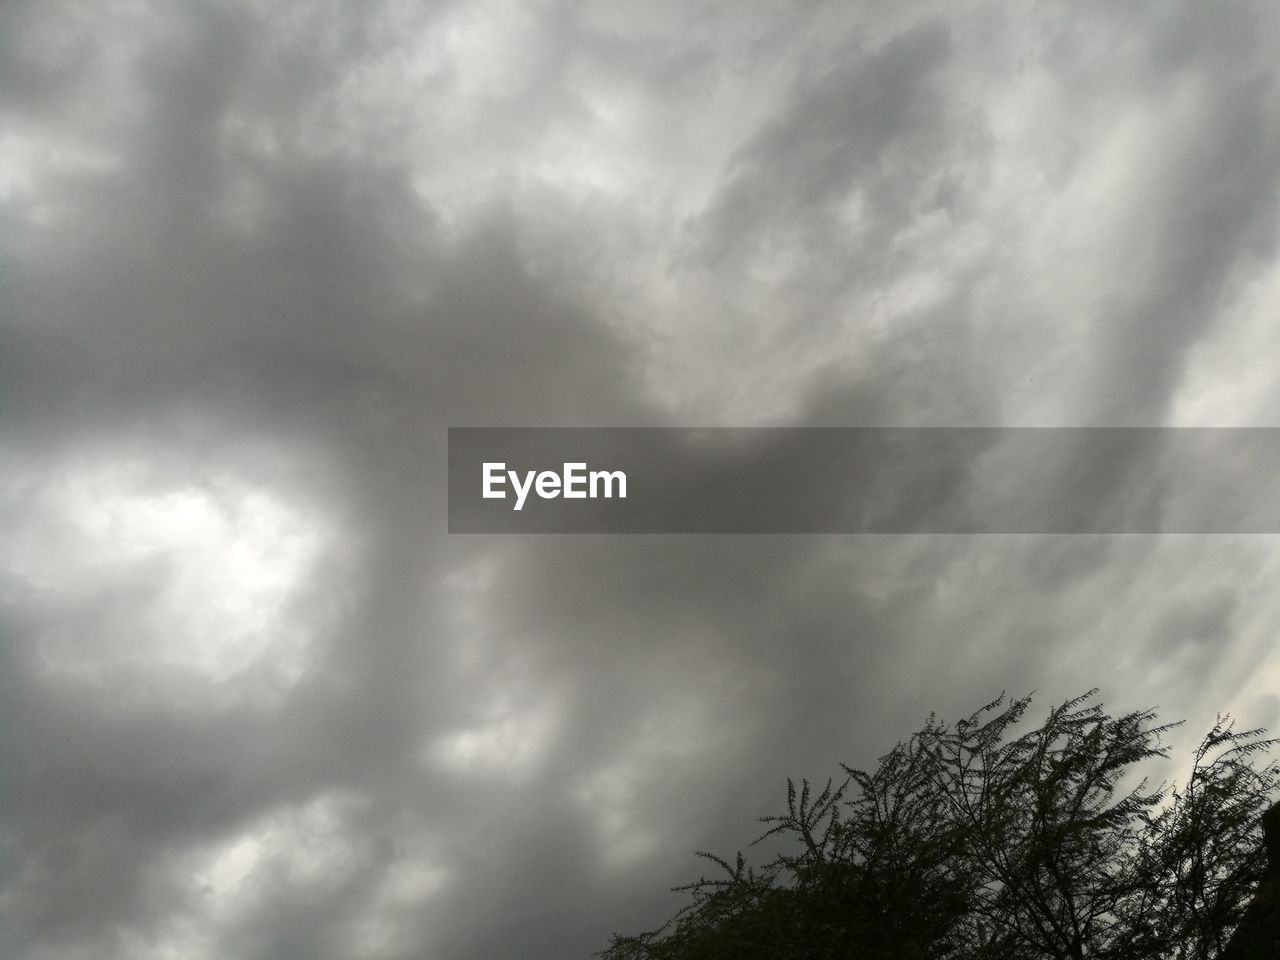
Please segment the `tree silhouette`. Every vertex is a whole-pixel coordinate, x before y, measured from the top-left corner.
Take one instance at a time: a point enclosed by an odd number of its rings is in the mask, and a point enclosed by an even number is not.
[[[768,827],[756,843],[775,836],[790,842],[787,851],[760,867],[699,852],[723,874],[676,888],[691,895],[690,903],[658,931],[613,938],[604,960],[836,960],[847,958],[1051,960],[1210,960],[1221,957],[1266,869],[1260,817],[1276,795],[1280,774],[1262,730],[1237,731],[1229,717],[1220,717],[1193,754],[1191,771],[1182,787],[1154,786],[1140,776],[1143,762],[1168,756],[1167,735],[1176,724],[1159,725],[1151,709],[1112,717],[1096,701],[1096,690],[1056,706],[1040,727],[1019,733],[1032,698],[997,699],[952,725],[931,716],[921,730],[889,751],[872,772],[844,767],[844,779],[818,789],[789,781],[786,813],[761,819]]]

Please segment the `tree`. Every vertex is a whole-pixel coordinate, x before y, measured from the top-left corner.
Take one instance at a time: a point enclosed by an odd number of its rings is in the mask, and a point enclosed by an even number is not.
[[[789,781],[786,813],[761,819],[768,827],[758,841],[781,836],[790,848],[760,867],[699,852],[724,875],[675,888],[691,895],[690,903],[658,931],[614,938],[604,960],[842,960],[846,958],[1029,960],[1213,960],[1221,955],[1266,868],[1260,826],[1262,813],[1276,796],[1280,773],[1262,729],[1237,731],[1229,717],[1220,717],[1193,755],[1191,773],[1181,788],[1152,784],[1138,775],[1145,762],[1168,756],[1167,735],[1177,724],[1158,725],[1151,709],[1112,717],[1095,700],[1096,690],[1056,706],[1040,727],[1018,734],[1032,698],[998,699],[952,725],[931,716],[922,729],[887,753],[872,772],[843,766],[844,778],[818,789]]]

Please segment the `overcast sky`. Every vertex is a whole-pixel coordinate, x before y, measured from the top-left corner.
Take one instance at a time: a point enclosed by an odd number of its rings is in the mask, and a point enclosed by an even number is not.
[[[1038,709],[1096,685],[1112,709],[1157,706],[1194,736],[1227,709],[1249,724],[1280,724],[1280,553],[1272,536],[448,536],[444,509],[448,425],[1279,426],[1280,16],[1271,2],[530,2],[7,0],[0,4],[0,955],[17,960],[574,960],[665,919],[683,901],[667,889],[702,872],[694,848],[733,853],[783,804],[786,776],[826,778],[840,761],[867,765],[935,711],[954,719],[1001,693],[1039,691]]]

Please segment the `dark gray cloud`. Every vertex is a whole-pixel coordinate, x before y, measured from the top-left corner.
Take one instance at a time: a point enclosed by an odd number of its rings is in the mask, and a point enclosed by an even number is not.
[[[445,532],[445,429],[451,425],[1277,425],[1275,213],[1277,21],[1266,5],[1089,6],[791,5],[92,3],[0,4],[0,954],[17,958],[584,958],[616,930],[652,927],[679,902],[664,890],[696,873],[693,848],[735,849],[781,800],[785,776],[824,776],[841,760],[866,764],[935,709],[954,716],[1006,689],[1059,697],[1099,683],[1117,706],[1157,704],[1195,722],[1229,708],[1251,723],[1277,720],[1275,556],[1269,537],[449,537]],[[1125,475],[1136,486],[1159,451],[1136,451]]]

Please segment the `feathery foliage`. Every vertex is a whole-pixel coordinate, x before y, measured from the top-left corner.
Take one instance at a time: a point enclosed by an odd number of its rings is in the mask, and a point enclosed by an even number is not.
[[[1210,960],[1219,956],[1265,870],[1259,819],[1280,785],[1280,774],[1262,730],[1238,730],[1222,716],[1195,750],[1190,774],[1182,787],[1154,786],[1137,775],[1145,761],[1168,756],[1167,735],[1177,724],[1159,724],[1150,709],[1112,717],[1095,701],[1096,689],[1058,705],[1036,729],[1018,733],[1032,698],[999,698],[952,725],[931,716],[922,729],[893,748],[871,772],[844,766],[843,782],[788,784],[786,813],[762,818],[764,835],[790,841],[790,849],[758,868],[701,851],[722,873],[675,889],[690,893],[690,903],[661,929],[634,936],[615,936],[604,960],[843,960],[848,957],[929,960]]]

